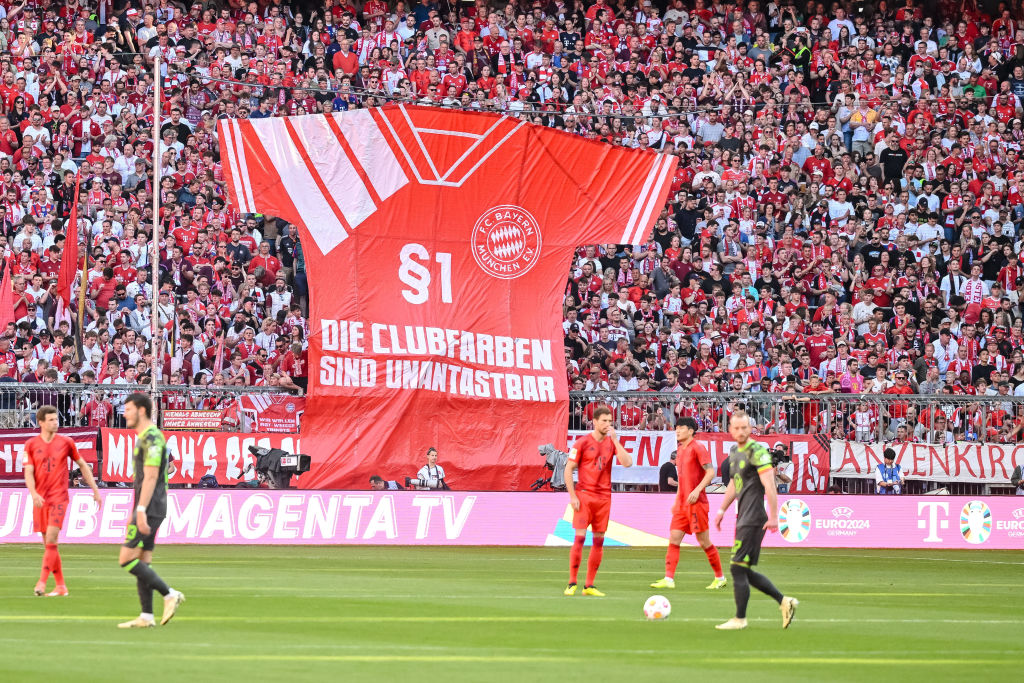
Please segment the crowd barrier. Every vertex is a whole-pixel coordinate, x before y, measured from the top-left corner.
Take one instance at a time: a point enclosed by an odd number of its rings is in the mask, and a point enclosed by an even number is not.
[[[7,481],[23,485],[24,477],[22,463],[22,452],[27,441],[39,434],[38,429],[0,430],[0,483]],[[70,428],[61,430],[62,434],[72,439],[80,455],[95,471],[98,469],[97,432],[96,428]]]
[[[244,471],[251,461],[247,446],[253,444],[298,450],[299,422],[304,411],[305,398],[291,395],[276,387],[203,386],[159,385],[154,393],[150,385],[0,383],[0,486],[20,485],[23,481],[21,454],[25,441],[38,434],[35,415],[37,407],[48,404],[58,408],[62,434],[72,437],[81,455],[106,482],[120,482],[131,476],[130,458],[124,447],[135,442],[125,431],[120,438],[102,438],[102,452],[97,450],[101,428],[90,425],[84,407],[94,400],[104,400],[110,403],[109,427],[123,427],[123,407],[125,399],[133,392],[142,392],[154,398],[157,424],[169,434],[176,458],[180,458],[182,474],[172,482],[178,484],[195,484],[205,474],[215,475],[224,486],[254,479],[255,473]]]
[[[1011,477],[1018,466],[1024,465],[1024,444],[956,444],[944,445],[882,443],[870,444],[830,440],[823,435],[768,435],[760,438],[772,451],[788,457],[792,465],[786,469],[791,477],[788,494],[827,493],[830,484],[840,480],[846,493],[873,493],[874,474],[887,448],[892,448],[907,480],[910,493],[925,493],[944,486],[951,494],[990,495],[1014,493]],[[299,434],[180,431],[165,430],[173,461],[169,482],[173,485],[197,485],[206,476],[213,476],[221,487],[253,482],[256,478],[250,446],[278,448],[290,453],[303,453]],[[671,430],[653,431],[622,430],[616,435],[635,462],[629,469],[613,463],[612,482],[618,490],[633,486],[658,487],[661,468],[670,461],[676,449],[675,435]],[[130,429],[100,429],[98,441],[96,428],[69,428],[61,432],[74,439],[79,452],[107,484],[132,482],[132,453],[137,435]],[[0,430],[0,485],[21,486],[23,479],[21,453],[26,441],[37,434],[35,430]],[[716,475],[734,442],[727,433],[699,433],[697,438],[707,449]],[[570,445],[587,431],[570,429],[567,438]],[[301,476],[293,482],[299,489],[305,485]],[[546,474],[538,458],[538,477]],[[97,443],[102,447],[102,458],[97,450]]]
[[[697,420],[702,432],[727,432],[729,415],[741,409],[751,416],[756,433],[781,434],[821,434],[837,440],[851,440],[866,443],[889,441],[897,437],[899,425],[905,425],[919,442],[940,444],[945,435],[938,432],[929,416],[942,413],[957,441],[974,442],[993,441],[1005,431],[1009,440],[1017,439],[1008,435],[1015,420],[1024,419],[1024,397],[1007,396],[849,394],[838,393],[690,392],[570,392],[570,429],[589,430],[592,410],[597,404],[606,404],[614,409],[614,423],[617,429],[670,429],[678,416],[691,416]]]
[[[878,464],[883,463],[884,449],[891,448],[906,477],[930,482],[949,483],[968,483],[994,485],[1007,485],[1015,469],[1024,464],[1024,444],[959,443],[940,445],[905,443],[871,444],[831,441],[830,471],[834,477],[871,477]]]
[[[678,415],[699,417],[702,442],[709,448],[716,471],[732,443],[726,432],[728,416],[740,407],[755,417],[755,436],[773,448],[782,448],[794,463],[790,494],[825,493],[831,480],[842,479],[844,491],[870,492],[870,480],[885,448],[893,447],[913,492],[922,493],[943,485],[955,494],[988,495],[1013,492],[1009,479],[1017,466],[1024,464],[1024,444],[985,442],[967,437],[993,436],[993,428],[1024,418],[1024,398],[930,395],[721,393],[663,392],[572,392],[568,443],[589,431],[588,414],[599,402],[613,406],[619,437],[634,459],[634,468],[613,467],[612,479],[618,488],[657,485],[660,467],[669,461],[676,445],[671,426]],[[82,427],[82,406],[95,397],[104,397],[117,406],[132,390],[147,391],[156,397],[158,422],[168,433],[177,468],[172,484],[196,484],[205,475],[214,475],[221,485],[233,485],[254,480],[248,446],[255,444],[299,452],[298,421],[304,411],[304,398],[290,396],[273,387],[237,387],[160,385],[155,393],[141,385],[16,384],[0,384],[0,485],[19,485],[22,479],[20,452],[25,440],[34,435],[34,407],[48,402],[60,408],[63,433],[73,437],[86,460],[109,482],[124,482],[131,477],[129,452],[134,439],[127,431],[103,430],[101,454],[96,451],[96,427]],[[940,412],[952,423],[970,427],[955,444],[938,443],[948,436],[935,430],[932,418]],[[872,415],[871,429],[853,430],[857,411]],[[918,443],[895,443],[901,425]],[[538,456],[538,476],[544,474]]]
[[[298,435],[288,434],[253,434],[222,432],[166,432],[167,443],[174,460],[168,483],[173,485],[186,484],[196,485],[205,476],[214,476],[221,486],[231,486],[256,480],[255,459],[248,449],[252,446],[281,449],[293,454],[302,452]],[[134,476],[132,456],[137,436],[133,429],[102,429],[103,456],[102,479],[108,483],[131,482]]]
[[[873,480],[877,465],[882,464],[885,448],[892,448],[905,476],[928,490],[940,486],[964,487],[972,486],[987,495],[1012,492],[1011,477],[1016,467],[1024,464],[1024,444],[1000,444],[960,443],[945,445],[902,443],[860,443],[843,440],[831,440],[824,434],[808,435],[769,434],[757,437],[772,450],[781,450],[792,462],[792,481],[788,492],[795,494],[825,493],[832,478]],[[616,433],[620,441],[633,458],[634,466],[627,468],[613,464],[612,481],[618,485],[658,485],[660,467],[670,460],[676,449],[675,434],[670,430],[642,430],[622,429]],[[708,449],[714,469],[718,472],[733,443],[728,434],[700,432],[696,439]],[[568,444],[588,432],[584,430],[569,430]],[[873,492],[870,485],[864,492]]]
[[[84,408],[92,399],[109,400],[116,416],[123,411],[124,400],[133,392],[145,393],[153,398],[157,411],[158,424],[162,427],[174,427],[162,423],[164,413],[182,410],[224,410],[230,405],[237,413],[224,416],[230,420],[238,421],[258,412],[273,416],[277,414],[277,403],[282,402],[283,407],[292,406],[284,413],[302,415],[301,399],[296,399],[278,387],[266,386],[174,385],[158,385],[154,392],[151,385],[126,384],[26,383],[0,383],[0,428],[30,428],[36,425],[35,412],[38,407],[49,404],[58,408],[62,425],[66,427],[85,425]],[[262,424],[258,428],[265,430],[270,425]]]
[[[660,466],[669,461],[676,448],[675,431],[650,431],[622,430],[616,433],[623,446],[633,456],[633,464],[629,469],[613,463],[612,480],[615,484],[658,485]],[[829,479],[830,445],[828,439],[821,436],[793,435],[774,435],[763,440],[769,447],[782,449],[793,461],[793,493],[824,493],[828,487]],[[715,472],[719,471],[722,461],[728,457],[729,450],[734,443],[728,434],[714,433],[699,433],[696,439],[708,449]],[[570,446],[578,438],[590,432],[582,430],[570,430],[568,440]]]
[[[254,491],[196,489],[169,492],[168,514],[158,536],[159,543],[250,544],[470,545],[565,546],[573,541],[572,512],[565,493],[491,493]],[[822,496],[780,496],[780,532],[766,535],[764,545],[770,548],[817,547],[845,548],[956,549],[1024,549],[1024,497],[983,498],[918,496]],[[73,543],[118,543],[123,537],[133,506],[132,490],[109,489],[102,491],[102,504],[97,507],[88,490],[73,490],[61,541]],[[674,495],[614,494],[605,546],[665,546]],[[0,490],[0,543],[37,542],[40,535],[32,533],[32,503],[26,490]],[[711,530],[711,539],[717,546],[732,546],[735,515],[730,511],[721,531]],[[710,495],[710,509],[715,511],[722,496]]]

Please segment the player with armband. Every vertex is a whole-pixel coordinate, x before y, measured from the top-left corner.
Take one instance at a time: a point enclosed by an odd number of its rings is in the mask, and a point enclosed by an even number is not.
[[[570,571],[569,582],[563,593],[568,596],[576,595],[579,568],[588,527],[592,530],[592,546],[588,559],[586,581],[582,595],[600,597],[605,595],[593,585],[603,556],[603,543],[610,516],[611,498],[611,472],[614,458],[624,467],[632,466],[632,458],[618,440],[612,425],[612,413],[609,407],[602,405],[593,410],[593,431],[576,441],[571,450],[565,468],[565,482],[573,511],[574,542],[570,554]],[[578,470],[578,482],[573,482],[573,472]]]

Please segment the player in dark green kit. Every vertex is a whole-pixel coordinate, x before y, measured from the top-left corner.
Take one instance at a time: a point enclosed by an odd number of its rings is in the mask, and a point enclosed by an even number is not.
[[[154,626],[153,605],[153,591],[157,590],[165,597],[161,625],[167,624],[185,598],[183,594],[170,588],[150,566],[157,531],[166,514],[168,469],[170,457],[165,439],[158,427],[152,421],[152,401],[145,394],[133,394],[126,399],[124,416],[128,427],[136,431],[137,439],[133,454],[134,474],[135,510],[120,552],[119,561],[121,566],[136,577],[141,609],[139,618],[119,624],[119,628],[144,628]]]
[[[765,446],[750,438],[750,421],[746,414],[736,412],[730,419],[729,432],[735,443],[729,453],[729,470],[731,477],[721,506],[716,515],[715,526],[720,532],[722,519],[733,501],[737,501],[736,536],[730,563],[737,616],[715,627],[720,630],[739,630],[747,627],[746,611],[751,585],[779,602],[784,628],[788,628],[793,618],[798,601],[794,598],[784,596],[767,577],[753,570],[758,561],[762,541],[766,531],[778,531],[778,504],[774,470],[769,453]],[[768,502],[768,512],[764,511],[766,495]]]

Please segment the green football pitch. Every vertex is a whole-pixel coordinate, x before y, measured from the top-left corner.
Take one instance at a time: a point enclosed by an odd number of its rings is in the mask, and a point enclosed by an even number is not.
[[[675,590],[665,591],[674,609],[668,621],[651,623],[642,619],[642,602],[655,591],[646,586],[664,573],[661,549],[608,548],[597,583],[606,598],[563,597],[568,549],[497,548],[158,546],[154,568],[189,599],[169,626],[135,631],[118,630],[115,624],[138,613],[135,580],[116,565],[117,547],[63,546],[63,562],[71,595],[65,599],[32,597],[41,555],[40,546],[0,546],[0,681],[281,681],[316,680],[462,681],[672,681],[696,674],[718,681],[917,681],[1020,680],[1022,660],[1024,552],[892,551],[787,549],[763,551],[759,568],[801,604],[791,629],[782,631],[776,603],[754,591],[745,632],[717,632],[712,626],[733,614],[732,591],[705,591],[710,575],[704,555],[698,548],[684,548]]]

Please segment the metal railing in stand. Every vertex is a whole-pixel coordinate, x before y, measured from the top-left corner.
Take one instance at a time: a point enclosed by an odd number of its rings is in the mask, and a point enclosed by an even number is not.
[[[222,409],[239,396],[259,394],[288,394],[279,387],[254,387],[207,385],[157,385],[155,392],[150,385],[132,384],[24,383],[0,382],[0,428],[31,428],[36,426],[35,411],[42,405],[53,405],[58,408],[61,424],[66,427],[85,426],[89,423],[85,409],[91,401],[109,401],[114,417],[110,426],[116,425],[116,417],[123,413],[124,400],[132,393],[138,392],[150,395],[155,402],[158,425],[163,410],[168,407],[191,409]]]
[[[589,414],[598,403],[606,403],[615,409],[615,427],[626,429],[670,429],[676,418],[685,415],[695,417],[702,431],[725,432],[730,415],[737,410],[747,411],[759,431],[783,434],[822,434],[834,439],[867,442],[893,441],[903,438],[924,443],[939,444],[949,442],[1024,442],[1024,429],[1016,429],[1017,424],[1024,424],[1024,397],[994,396],[851,394],[823,393],[774,393],[752,392],[731,393],[665,392],[633,392],[570,392],[570,429],[589,429]]]
[[[874,444],[896,442],[909,442],[940,446],[953,443],[1024,443],[1024,398],[1010,395],[987,396],[806,393],[761,393],[637,392],[570,392],[569,429],[590,429],[592,409],[603,402],[613,408],[616,429],[669,430],[678,416],[694,416],[702,432],[727,432],[729,415],[739,409],[751,416],[756,434],[797,434],[820,435],[834,441]],[[926,493],[940,487],[955,495],[984,495],[996,493],[1012,493],[1012,487],[988,483],[908,481],[908,493]],[[847,493],[868,493],[874,486],[861,478],[833,476]]]
[[[95,425],[96,421],[90,419],[89,403],[95,401],[108,401],[110,413],[105,426],[124,427],[123,412],[125,401],[130,394],[137,392],[149,395],[153,398],[156,409],[156,421],[163,428],[162,416],[167,409],[203,409],[222,410],[229,407],[232,401],[243,395],[289,394],[278,387],[254,387],[207,385],[157,385],[155,392],[151,385],[129,384],[27,383],[0,382],[0,429],[33,429],[37,426],[36,411],[41,405],[54,405],[58,409],[61,426],[69,428]],[[103,471],[103,454],[101,445],[97,452],[99,473]],[[236,423],[223,428],[231,430],[239,429]],[[97,425],[97,436],[102,425]]]

